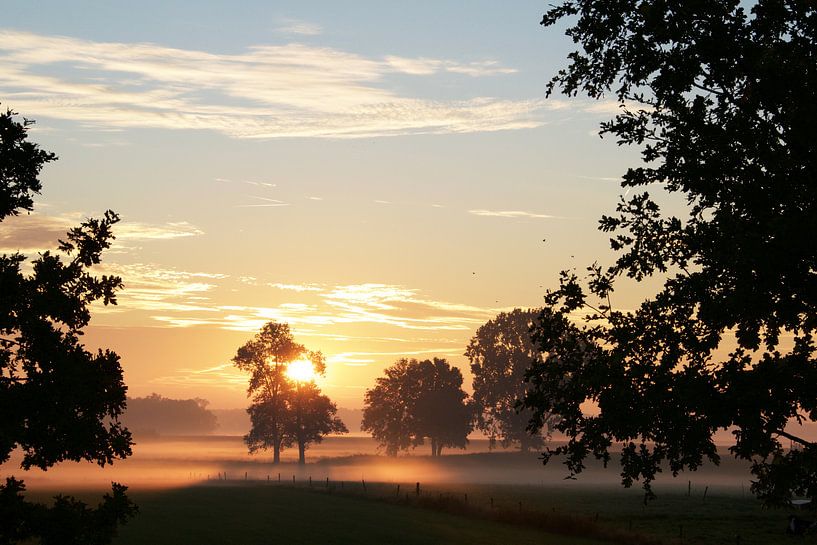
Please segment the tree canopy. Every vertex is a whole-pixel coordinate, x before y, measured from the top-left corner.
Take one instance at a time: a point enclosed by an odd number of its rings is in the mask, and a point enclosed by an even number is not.
[[[305,452],[310,444],[322,441],[323,436],[332,433],[347,433],[347,428],[337,416],[337,406],[310,380],[295,380],[287,375],[289,365],[297,360],[305,358],[311,363],[313,375],[324,375],[326,367],[325,360],[321,352],[311,352],[294,340],[288,324],[273,321],[264,325],[259,333],[250,341],[238,349],[233,361],[238,368],[251,373],[248,395],[252,397],[252,404],[247,410],[251,420],[251,429],[244,439],[251,453],[260,450],[273,449],[273,463],[279,463],[281,449],[297,445],[299,450],[299,463],[305,463]]]
[[[473,380],[473,400],[477,418],[477,425],[490,439],[492,444],[498,439],[501,445],[506,448],[513,444],[518,445],[522,451],[543,447],[544,437],[541,429],[531,433],[527,428],[532,415],[530,409],[517,408],[517,402],[525,397],[527,389],[525,374],[533,361],[539,358],[541,354],[531,341],[531,329],[539,313],[536,309],[523,310],[518,308],[508,312],[503,312],[479,327],[466,349],[465,356],[469,359]],[[546,432],[554,418],[550,418],[544,427]]]
[[[102,252],[109,247],[113,238],[112,227],[120,218],[109,210],[101,219],[90,219],[69,231],[56,252],[45,251],[30,262],[20,253],[0,255],[0,450],[0,463],[8,461],[14,448],[22,453],[22,468],[47,469],[62,461],[91,461],[104,465],[131,454],[131,434],[118,422],[126,403],[126,388],[118,355],[110,350],[88,352],[79,340],[91,317],[89,305],[97,301],[107,304],[116,304],[115,292],[123,286],[119,277],[94,275],[90,269],[100,262]],[[133,515],[135,509],[124,493],[125,487],[114,483],[113,496],[107,495],[97,511],[70,497],[61,497],[52,508],[25,502],[23,482],[10,477],[0,489],[0,543],[10,543],[36,536],[44,543],[109,543],[118,525]],[[10,110],[0,116],[0,220],[33,208],[33,196],[41,187],[38,177],[43,166],[57,158],[26,139],[30,121],[18,122]]]
[[[427,438],[430,442],[432,456],[440,456],[444,447],[464,448],[467,444],[467,436],[473,428],[473,407],[466,401],[467,395],[462,389],[463,378],[459,369],[450,366],[445,359],[435,358],[431,360],[402,359],[384,370],[384,376],[377,378],[375,387],[365,392],[362,430],[371,432],[374,438],[384,447],[388,455],[395,456],[398,451],[422,445]]]
[[[592,265],[583,279],[574,271],[563,271],[559,288],[551,292],[535,338],[547,357],[530,371],[533,390],[526,403],[539,417],[554,411],[563,418],[557,427],[571,438],[569,444],[555,451],[565,455],[571,472],[579,472],[587,455],[609,460],[611,443],[622,444],[622,476],[626,485],[640,479],[647,488],[665,460],[673,473],[698,467],[704,459],[719,461],[712,434],[721,429],[733,429],[732,455],[753,461],[754,493],[770,502],[786,502],[791,495],[817,495],[817,446],[786,429],[792,420],[817,420],[817,373],[813,338],[817,320],[817,247],[813,240],[817,219],[817,142],[812,135],[817,112],[817,4],[795,0],[758,0],[749,6],[737,0],[619,0],[611,2],[567,0],[547,10],[542,25],[568,22],[567,34],[579,47],[549,84],[548,94],[557,89],[571,96],[581,93],[597,99],[612,95],[620,102],[621,112],[602,126],[602,133],[641,150],[642,164],[626,170],[621,184],[629,189],[657,185],[684,198],[689,208],[679,217],[665,214],[646,190],[621,200],[614,215],[601,218],[600,229],[612,234],[611,245],[619,256],[612,266]],[[616,282],[623,276],[639,281],[651,276],[661,277],[664,287],[632,311],[618,309],[611,303]],[[580,328],[564,317],[582,310],[589,316]],[[598,406],[598,415],[583,414],[579,407],[587,400]],[[781,438],[799,443],[802,449],[784,450]]]

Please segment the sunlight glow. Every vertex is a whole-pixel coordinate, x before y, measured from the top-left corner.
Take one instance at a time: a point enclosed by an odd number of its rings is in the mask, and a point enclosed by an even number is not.
[[[299,382],[312,382],[317,378],[312,364],[313,363],[307,360],[299,360],[291,362],[288,366],[286,373],[289,378]]]

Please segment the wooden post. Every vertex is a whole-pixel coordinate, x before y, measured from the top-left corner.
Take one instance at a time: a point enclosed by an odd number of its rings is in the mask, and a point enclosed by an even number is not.
[[[396,496],[399,497],[400,493],[400,484],[397,484]]]
[[[464,499],[465,505],[468,505],[468,495],[466,492],[464,495]]]
[[[312,479],[311,474],[308,478],[309,487],[313,486],[312,485]]]
[[[362,484],[364,492],[367,490],[366,487],[365,479],[362,479]]]
[[[691,494],[691,480],[689,480],[688,483],[688,498]]]
[[[330,478],[326,477],[326,483],[325,485],[328,490],[329,487],[329,479]]]
[[[280,484],[281,480],[281,473],[278,473],[278,481]]]
[[[493,497],[490,497],[490,507],[493,508],[494,506],[494,501]]]
[[[420,482],[416,482],[416,495],[419,496],[420,494]]]
[[[520,515],[522,512],[522,503],[520,500],[518,504],[519,511]]]
[[[248,474],[245,470],[245,481],[249,480],[248,479]]]
[[[708,484],[705,488],[704,494],[703,495],[703,499],[705,500],[707,495],[708,489]]]
[[[295,479],[296,479],[295,475],[293,475],[292,478],[293,485],[294,485],[296,481]]]

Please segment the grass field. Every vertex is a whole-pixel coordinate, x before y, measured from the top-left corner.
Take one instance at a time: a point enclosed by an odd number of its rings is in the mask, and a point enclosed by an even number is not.
[[[550,535],[534,529],[365,499],[314,492],[300,488],[256,485],[251,483],[247,485],[206,486],[147,493],[135,493],[131,495],[140,507],[140,515],[123,528],[115,544],[120,545],[180,545],[184,544],[207,545],[327,544],[417,545],[422,544],[521,544],[581,545],[595,543],[591,540]]]
[[[47,472],[14,472],[8,463],[8,473],[25,479],[32,498],[46,501],[57,492],[73,493],[95,504],[112,479],[126,484],[142,512],[123,532],[119,544],[154,543],[219,543],[244,545],[271,543],[596,543],[604,537],[619,543],[645,543],[735,545],[760,545],[793,542],[817,544],[817,535],[791,540],[784,535],[789,510],[766,510],[748,492],[748,469],[745,464],[726,457],[720,467],[708,466],[675,479],[663,474],[654,486],[659,498],[645,505],[640,488],[627,490],[620,487],[617,467],[606,469],[592,463],[578,481],[564,481],[565,470],[558,463],[543,468],[536,455],[507,452],[456,454],[435,459],[415,454],[394,459],[372,455],[371,439],[333,438],[313,452],[312,462],[301,467],[289,461],[274,467],[267,457],[248,457],[239,438],[185,438],[144,444],[132,458],[102,470],[89,464],[63,464]],[[586,541],[571,541],[573,535],[586,537]],[[416,495],[416,482],[421,481],[421,495]],[[802,517],[815,519],[815,513],[801,513]]]

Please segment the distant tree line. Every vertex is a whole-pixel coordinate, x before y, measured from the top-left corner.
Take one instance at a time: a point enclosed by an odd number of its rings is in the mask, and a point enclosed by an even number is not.
[[[189,435],[210,433],[218,428],[218,420],[215,414],[207,409],[209,402],[204,399],[172,399],[164,397],[154,392],[150,396],[139,398],[127,398],[127,409],[123,415],[122,420],[131,432],[137,435],[153,434],[164,435]]]
[[[533,363],[542,359],[531,340],[530,330],[539,311],[516,309],[511,312],[500,314],[479,328],[466,349],[473,378],[473,396],[469,398],[463,388],[462,372],[441,358],[421,360],[403,358],[384,370],[384,375],[376,379],[376,385],[365,392],[362,429],[371,433],[388,455],[396,456],[398,452],[430,443],[431,456],[440,456],[444,448],[466,448],[469,433],[477,429],[488,435],[492,448],[498,442],[504,447],[517,446],[523,451],[542,446],[554,419],[550,417],[540,431],[528,432],[531,409],[518,409],[517,404],[526,394],[525,372]]]

